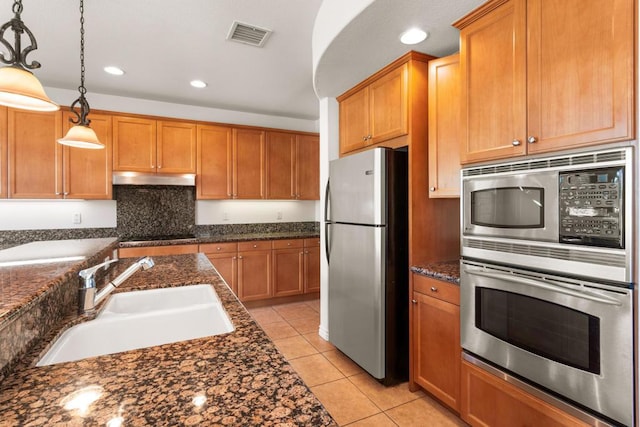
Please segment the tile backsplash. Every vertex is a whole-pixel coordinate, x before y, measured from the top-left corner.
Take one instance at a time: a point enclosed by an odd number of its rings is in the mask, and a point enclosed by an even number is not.
[[[134,237],[148,237],[172,235],[195,234],[195,187],[189,186],[141,186],[115,185],[114,190],[114,198],[117,202],[117,234],[122,240]]]

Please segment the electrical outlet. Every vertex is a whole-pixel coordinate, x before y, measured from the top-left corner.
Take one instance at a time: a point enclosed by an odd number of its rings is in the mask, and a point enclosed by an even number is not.
[[[283,213],[281,212],[277,212],[277,218],[278,220],[282,220],[283,218]]]
[[[229,220],[229,216],[228,212],[223,212],[223,219],[224,221],[228,221]]]
[[[81,213],[73,213],[72,219],[72,223],[75,224],[81,224]]]

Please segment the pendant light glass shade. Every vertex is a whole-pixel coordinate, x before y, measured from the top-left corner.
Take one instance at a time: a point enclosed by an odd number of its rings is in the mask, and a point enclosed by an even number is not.
[[[18,67],[9,66],[0,68],[0,104],[10,107],[15,108],[37,111],[58,111],[60,107],[48,98],[44,91],[43,87],[36,77],[29,71]]]
[[[106,147],[99,141],[96,134],[89,126],[80,125],[76,125],[71,127],[67,133],[63,138],[58,140],[58,143],[72,147],[94,149],[102,149]]]

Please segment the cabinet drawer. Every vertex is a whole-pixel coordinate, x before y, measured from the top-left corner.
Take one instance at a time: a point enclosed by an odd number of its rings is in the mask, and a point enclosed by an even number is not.
[[[413,273],[413,280],[414,291],[457,305],[460,305],[460,289],[458,285],[427,277]]]
[[[238,252],[246,251],[265,250],[271,250],[272,246],[272,242],[269,240],[262,241],[256,241],[238,242]]]
[[[189,254],[193,254],[198,253],[198,245],[194,244],[190,244],[188,245],[178,245],[154,246],[120,248],[118,252],[120,258],[126,258],[146,256],[161,256],[166,255]]]
[[[199,252],[208,254],[213,253],[230,253],[237,252],[238,248],[237,242],[230,243],[215,243],[199,244]]]
[[[320,245],[320,238],[306,238],[308,239],[304,239],[304,246],[305,248],[314,247],[319,247]]]
[[[302,248],[304,245],[304,240],[302,239],[287,239],[283,240],[274,240],[273,243],[273,249],[279,249],[298,248]]]

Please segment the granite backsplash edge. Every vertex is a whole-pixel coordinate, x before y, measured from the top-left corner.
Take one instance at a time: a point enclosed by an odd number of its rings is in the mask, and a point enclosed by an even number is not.
[[[47,229],[25,230],[0,230],[0,250],[10,247],[37,241],[79,239],[115,237],[120,239],[124,236],[118,234],[117,228],[86,228],[82,229]],[[256,223],[244,224],[227,224],[195,225],[195,236],[204,238],[234,234],[274,233],[293,232],[312,232],[319,233],[319,222],[309,221],[303,222]]]

